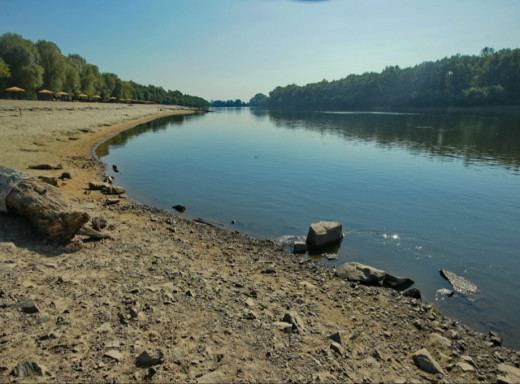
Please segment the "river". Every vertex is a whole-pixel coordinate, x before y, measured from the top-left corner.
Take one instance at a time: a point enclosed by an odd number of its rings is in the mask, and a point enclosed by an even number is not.
[[[222,108],[203,115],[178,116],[157,120],[122,133],[100,146],[97,152],[105,163],[117,164],[116,183],[126,188],[130,197],[140,202],[172,211],[172,205],[183,204],[189,217],[200,217],[253,236],[284,240],[305,239],[310,223],[322,220],[341,221],[345,235],[337,260],[323,262],[335,264],[357,261],[415,280],[425,300],[436,303],[443,312],[485,333],[489,330],[498,331],[504,338],[504,345],[520,348],[520,278],[520,109],[310,112],[288,112],[243,108]],[[477,295],[441,296],[437,290],[452,287],[438,273],[442,267],[470,280],[481,289]]]

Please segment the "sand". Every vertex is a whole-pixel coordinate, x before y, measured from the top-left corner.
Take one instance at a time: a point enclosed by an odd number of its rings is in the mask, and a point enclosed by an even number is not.
[[[22,217],[0,213],[0,382],[232,382],[498,382],[518,382],[519,353],[496,345],[488,337],[442,315],[435,306],[382,287],[367,287],[338,279],[325,265],[305,257],[292,255],[269,240],[259,240],[183,218],[174,213],[147,207],[123,198],[118,204],[106,205],[107,196],[98,191],[88,191],[88,181],[102,181],[103,167],[92,155],[93,146],[117,132],[161,116],[194,111],[173,106],[19,101],[0,100],[0,164],[36,176],[57,176],[69,169],[74,178],[60,182],[58,188],[69,200],[72,207],[105,220],[112,239],[94,241],[81,235],[64,245],[47,244]],[[425,348],[436,362],[437,373],[428,372],[414,355]],[[37,164],[61,165],[63,170],[34,170],[27,167]],[[25,371],[36,375],[23,377]]]

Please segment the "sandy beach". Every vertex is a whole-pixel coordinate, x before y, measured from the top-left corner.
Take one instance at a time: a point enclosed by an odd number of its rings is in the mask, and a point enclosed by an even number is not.
[[[122,198],[117,204],[105,204],[110,196],[88,189],[89,181],[103,181],[103,165],[92,156],[93,146],[120,131],[163,116],[196,111],[176,106],[0,100],[0,165],[38,176],[56,177],[69,170],[73,178],[60,181],[58,187],[75,210],[86,211],[91,218],[102,218],[112,239],[94,240],[78,235],[68,245],[47,244],[23,217],[0,213],[0,382],[161,382],[226,383],[230,382],[415,383],[433,382],[454,383],[520,383],[520,353],[497,345],[491,338],[442,315],[434,305],[384,287],[369,287],[335,278],[333,271],[318,261],[288,253],[272,241],[255,239],[202,223],[196,222]],[[28,169],[37,164],[61,165],[59,170]]]

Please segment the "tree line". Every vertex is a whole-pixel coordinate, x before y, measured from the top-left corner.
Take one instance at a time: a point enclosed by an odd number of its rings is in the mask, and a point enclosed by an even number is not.
[[[91,64],[78,54],[63,55],[60,49],[55,43],[43,40],[34,43],[17,34],[7,33],[0,36],[0,94],[7,96],[5,89],[13,85],[25,89],[24,98],[36,99],[39,90],[45,89],[55,92],[64,92],[77,99],[81,93],[87,95],[91,98],[96,95],[103,101],[108,101],[116,99],[126,101],[153,102],[163,104],[173,104],[201,108],[209,107],[209,102],[200,97],[184,94],[177,90],[173,91],[152,85],[145,86],[132,81],[122,80],[114,73],[101,73],[96,65]]]
[[[266,105],[270,108],[305,108],[334,110],[382,107],[439,107],[501,105],[520,105],[520,49],[504,49],[497,52],[491,48],[484,48],[478,56],[457,55],[432,62],[425,62],[416,66],[402,69],[397,66],[388,66],[381,73],[369,72],[358,75],[352,74],[339,80],[318,82],[300,86],[293,84],[273,89],[266,98]]]

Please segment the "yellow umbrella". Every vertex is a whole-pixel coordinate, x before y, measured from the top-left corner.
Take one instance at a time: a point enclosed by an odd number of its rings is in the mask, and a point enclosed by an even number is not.
[[[99,95],[94,95],[93,98],[99,99],[103,98]]]
[[[38,91],[39,94],[45,94],[49,95],[54,93],[53,92],[49,90],[45,89]]]
[[[85,98],[89,96],[86,94],[79,94],[78,97],[83,98]]]
[[[56,95],[61,96],[67,96],[68,94],[68,93],[61,91],[59,92],[57,92]]]
[[[6,89],[5,89],[6,91],[11,92],[25,92],[25,90],[21,88],[14,86]]]

